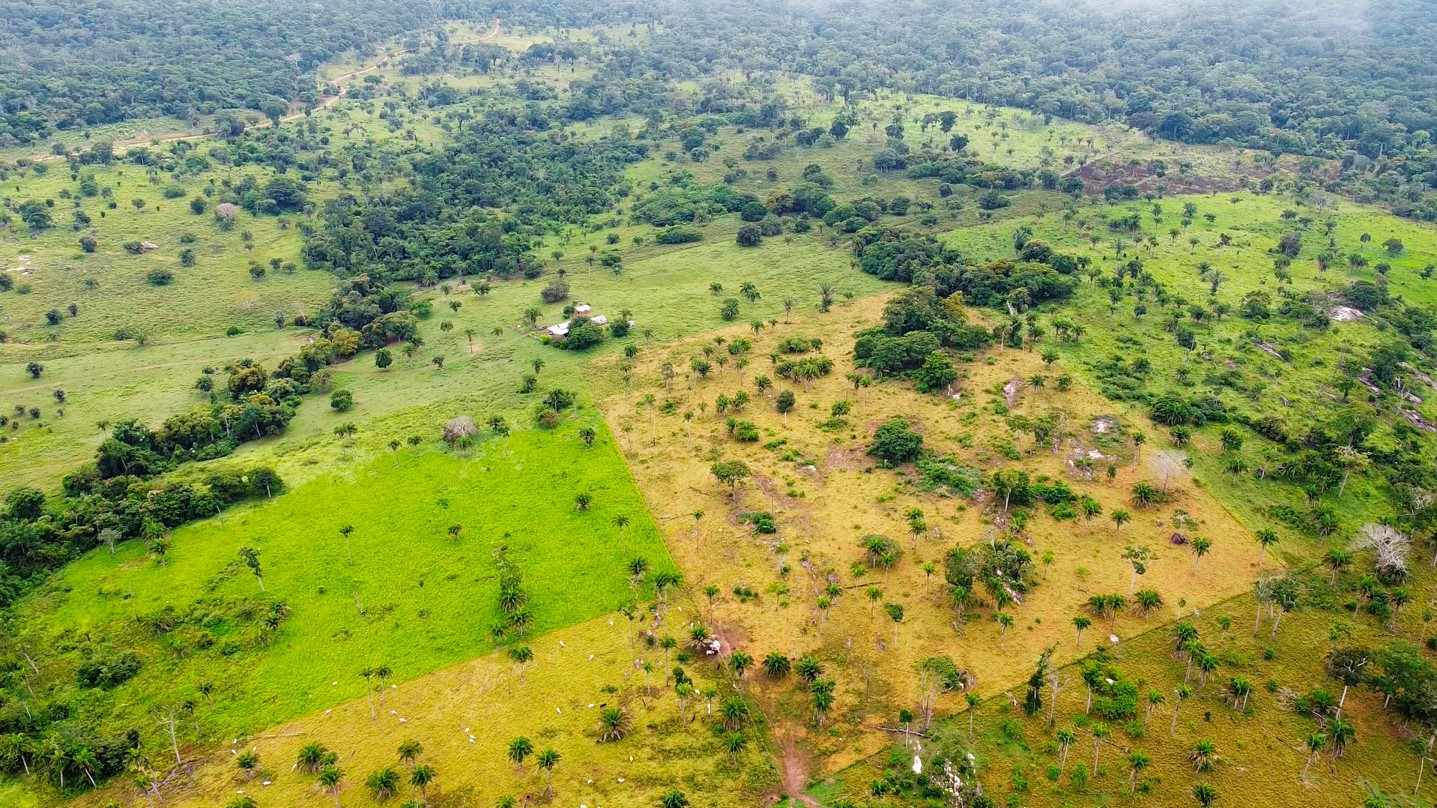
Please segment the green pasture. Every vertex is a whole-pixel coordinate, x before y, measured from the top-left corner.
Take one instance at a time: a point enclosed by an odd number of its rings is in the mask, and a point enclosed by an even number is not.
[[[631,583],[627,564],[640,556],[656,571],[673,569],[662,540],[600,419],[589,412],[576,419],[601,431],[592,447],[583,446],[574,423],[551,432],[524,430],[456,452],[407,447],[352,467],[341,467],[268,501],[174,531],[164,564],[157,563],[138,541],[122,545],[114,556],[102,548],[66,567],[20,608],[16,640],[44,656],[45,686],[71,691],[78,647],[102,646],[128,639],[144,653],[140,675],[107,693],[92,690],[86,699],[106,726],[119,728],[144,719],[146,712],[193,696],[204,682],[211,690],[195,716],[194,739],[214,740],[248,732],[364,694],[363,667],[389,665],[397,682],[482,653],[496,646],[490,630],[499,615],[495,552],[501,545],[521,571],[533,614],[530,636],[585,620],[652,593]],[[263,647],[225,650],[240,628],[224,620],[203,622],[214,646],[149,636],[144,622],[167,611],[220,610],[216,603],[258,598],[284,602],[290,613],[273,642]],[[259,551],[264,586],[236,559],[242,545]],[[580,493],[593,497],[588,511],[575,507]],[[340,527],[354,527],[346,540]]]

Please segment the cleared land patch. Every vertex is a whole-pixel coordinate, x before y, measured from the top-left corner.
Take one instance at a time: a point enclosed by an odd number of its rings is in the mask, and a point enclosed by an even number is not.
[[[1012,686],[1044,647],[1057,644],[1059,659],[1079,652],[1071,619],[1093,594],[1155,589],[1165,605],[1092,621],[1080,649],[1108,644],[1108,635],[1130,636],[1181,612],[1240,592],[1273,563],[1243,527],[1177,461],[1166,467],[1166,481],[1129,440],[1133,431],[1154,429],[1140,414],[1118,408],[1079,385],[1057,390],[1063,366],[1047,367],[1035,351],[993,349],[962,365],[963,376],[949,393],[921,395],[906,381],[890,380],[855,389],[851,382],[853,334],[875,324],[885,299],[881,295],[765,328],[738,329],[647,354],[635,374],[634,390],[606,402],[604,410],[677,560],[694,588],[715,587],[704,620],[732,644],[761,659],[772,650],[796,657],[812,651],[832,666],[839,682],[835,719],[809,738],[834,767],[881,747],[896,712],[924,701],[917,664],[932,656],[949,656],[985,694]],[[1016,535],[1035,561],[1036,586],[1000,620],[989,609],[970,609],[964,622],[950,602],[943,569],[948,549],[996,541],[1000,511],[981,476],[1002,468],[1022,468],[1034,479],[1060,480],[1100,503],[1104,516],[1054,519],[1040,508]],[[923,434],[924,446],[944,454],[974,477],[973,497],[943,492],[911,467],[886,470],[864,452],[876,428],[892,416],[903,416]],[[835,363],[830,374],[799,384],[776,378],[768,392],[757,391],[754,381],[787,359],[778,346],[787,339],[822,337],[821,355]],[[812,718],[807,695],[766,679],[762,691],[776,721],[803,725]],[[861,541],[872,534],[887,537],[902,554],[891,568],[869,568]],[[753,343],[743,358],[716,365],[705,378],[688,368],[707,346],[719,358],[740,339]],[[733,494],[711,475],[711,464],[729,459],[744,462],[752,473]],[[1014,425],[1048,414],[1060,420],[1057,443],[1038,443]],[[1170,500],[1143,509],[1131,503],[1131,488],[1140,481],[1163,487]],[[1137,581],[1121,555],[1127,546],[1146,546],[1154,556]],[[1210,538],[1211,553],[1202,558],[1170,541],[1175,531]],[[719,415],[713,401],[745,390],[750,403]],[[1093,450],[1104,459],[1081,473],[1068,461]],[[728,419],[752,424],[752,443],[730,434]],[[1002,388],[1016,378],[1024,388],[1011,408],[1004,402]],[[956,690],[937,698],[938,712],[953,710],[963,700]],[[775,411],[777,395],[795,393],[796,407],[785,415]],[[1120,426],[1103,439],[1092,427],[1104,415]],[[1117,527],[1107,516],[1117,509],[1131,512],[1131,521]],[[676,369],[671,384],[663,382],[664,365]],[[838,402],[847,402],[846,414],[833,415]],[[888,604],[903,607],[897,623]],[[773,533],[756,515],[772,517]]]

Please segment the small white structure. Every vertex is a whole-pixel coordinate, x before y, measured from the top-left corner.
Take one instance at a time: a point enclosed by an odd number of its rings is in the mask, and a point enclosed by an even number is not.
[[[590,322],[596,325],[601,326],[607,324],[608,320],[605,315],[597,315],[590,318]]]
[[[585,303],[578,303],[574,308],[574,314],[582,316],[590,314],[592,310],[590,305]]]
[[[570,321],[565,321],[547,327],[547,331],[550,336],[557,337],[562,337],[567,335],[569,331]]]

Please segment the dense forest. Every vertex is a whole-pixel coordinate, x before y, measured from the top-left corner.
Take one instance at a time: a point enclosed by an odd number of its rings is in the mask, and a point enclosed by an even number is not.
[[[0,18],[0,143],[40,143],[56,128],[75,128],[150,115],[187,117],[234,107],[273,111],[288,100],[315,102],[314,66],[346,50],[370,51],[385,38],[448,18],[501,18],[512,22],[559,26],[644,24],[652,33],[640,48],[614,55],[615,66],[629,76],[686,78],[720,68],[793,71],[818,77],[820,90],[851,100],[882,86],[1023,107],[1048,115],[1088,122],[1118,120],[1160,137],[1192,143],[1226,143],[1340,160],[1354,186],[1405,213],[1437,219],[1429,194],[1437,185],[1437,76],[1430,44],[1437,36],[1437,17],[1425,0],[1379,0],[1369,3],[1232,3],[1205,8],[1201,20],[1184,7],[1128,5],[1117,11],[1084,5],[974,1],[954,15],[945,3],[686,4],[490,2],[427,4],[352,2],[337,10],[265,2],[240,9],[198,0],[160,11],[146,4],[110,1],[62,6],[14,4]],[[542,55],[563,58],[563,49],[545,48]]]
[[[369,54],[392,38],[438,20],[446,13],[436,4],[361,0],[315,5],[269,1],[239,5],[202,0],[158,4],[128,0],[89,0],[63,3],[9,2],[0,7],[0,145],[41,141],[55,128],[72,129],[150,116],[194,117],[224,109],[245,108],[261,111],[286,108],[290,101],[315,101],[313,78],[316,67],[350,50]]]

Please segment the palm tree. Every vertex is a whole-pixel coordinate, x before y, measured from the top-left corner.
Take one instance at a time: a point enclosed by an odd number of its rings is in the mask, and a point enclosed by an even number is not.
[[[1338,574],[1351,564],[1352,558],[1352,554],[1344,548],[1331,548],[1323,555],[1323,563],[1330,569],[1333,581],[1335,584]]]
[[[823,666],[816,657],[811,654],[805,654],[794,664],[794,670],[805,683],[811,684],[817,681],[824,671]]]
[[[1098,770],[1099,756],[1102,742],[1110,733],[1109,726],[1105,723],[1100,721],[1094,723],[1090,729],[1093,740],[1093,764],[1092,769],[1095,774]]]
[[[515,763],[517,769],[522,772],[525,759],[534,752],[534,747],[531,741],[525,736],[520,736],[513,739],[509,744],[507,753],[508,758]]]
[[[385,767],[371,773],[366,780],[366,784],[376,801],[383,802],[394,796],[400,782],[398,773],[392,767]]]
[[[1311,764],[1320,752],[1327,745],[1327,735],[1321,732],[1314,732],[1305,739],[1305,744],[1308,750],[1308,755],[1301,773],[1300,778],[1303,782],[1306,782],[1307,774]]]
[[[297,754],[296,761],[297,766],[308,773],[314,774],[326,766],[329,758],[329,752],[322,744],[310,743],[301,748]]]
[[[1251,692],[1251,683],[1243,677],[1233,677],[1230,681],[1227,689],[1230,696],[1234,699],[1233,704],[1234,709],[1245,710],[1246,704]]]
[[[1086,616],[1080,615],[1074,617],[1072,622],[1076,630],[1076,643],[1080,648],[1081,644],[1081,637],[1084,630],[1091,626],[1091,620]]]
[[[412,767],[422,751],[422,746],[418,741],[410,739],[401,743],[398,748],[398,754],[400,761]]]
[[[1215,789],[1208,784],[1198,784],[1193,787],[1192,792],[1194,797],[1202,808],[1209,808],[1214,802],[1217,795]]]
[[[334,797],[336,806],[340,806],[340,793],[342,786],[343,772],[335,766],[329,765],[319,772],[318,779],[319,784],[330,794]]]
[[[627,734],[630,724],[629,716],[623,708],[616,706],[603,708],[600,714],[600,740],[606,742],[621,740]]]
[[[1130,767],[1130,793],[1135,793],[1138,774],[1150,764],[1150,758],[1144,753],[1138,751],[1134,751],[1128,754],[1128,760]]]
[[[731,731],[740,729],[748,719],[750,714],[748,705],[739,695],[733,695],[725,699],[720,708],[724,726]]]
[[[738,757],[747,746],[748,742],[748,738],[742,731],[736,731],[728,733],[724,736],[723,743],[726,750],[729,753],[731,760],[736,761]]]
[[[1059,746],[1060,762],[1060,767],[1066,767],[1066,763],[1070,748],[1077,738],[1076,733],[1069,729],[1059,729],[1056,733],[1056,740]]]
[[[1110,517],[1115,526],[1115,532],[1120,532],[1122,526],[1126,523],[1131,520],[1131,514],[1125,510],[1119,509],[1111,512]]]
[[[835,288],[830,284],[822,282],[819,286],[820,303],[819,308],[821,312],[828,312],[831,308],[834,301],[834,296]]]
[[[433,767],[426,764],[420,764],[414,768],[411,774],[410,780],[410,784],[420,789],[422,802],[427,805],[427,788],[434,780],[437,775],[436,771]]]
[[[1275,530],[1268,528],[1264,528],[1257,531],[1255,535],[1258,542],[1265,552],[1271,546],[1276,544],[1279,537]]]
[[[789,657],[779,652],[771,652],[764,658],[763,665],[765,671],[770,677],[777,678],[781,678],[787,675],[791,671],[792,663]]]
[[[1215,766],[1219,759],[1213,743],[1207,740],[1200,740],[1189,754],[1188,758],[1193,764],[1196,772],[1205,772],[1210,770]]]
[[[1191,545],[1194,552],[1194,568],[1196,568],[1201,559],[1210,551],[1211,543],[1209,539],[1202,537],[1197,537],[1192,540]]]
[[[742,680],[745,672],[753,663],[753,659],[751,655],[741,650],[735,650],[730,657],[730,665],[738,679]]]
[[[536,761],[540,768],[544,770],[546,774],[546,787],[545,794],[546,798],[552,797],[553,791],[552,781],[553,775],[553,770],[561,758],[561,754],[551,748],[543,751],[537,756]]]
[[[1339,717],[1331,720],[1328,725],[1327,730],[1331,741],[1333,758],[1341,758],[1347,745],[1355,739],[1355,728],[1351,722]]]
[[[833,706],[836,683],[831,679],[820,679],[812,682],[810,689],[813,701],[814,717],[815,723],[821,726],[823,718]]]
[[[659,808],[688,808],[690,804],[689,801],[683,792],[676,789],[671,789],[663,794],[659,801]]]

